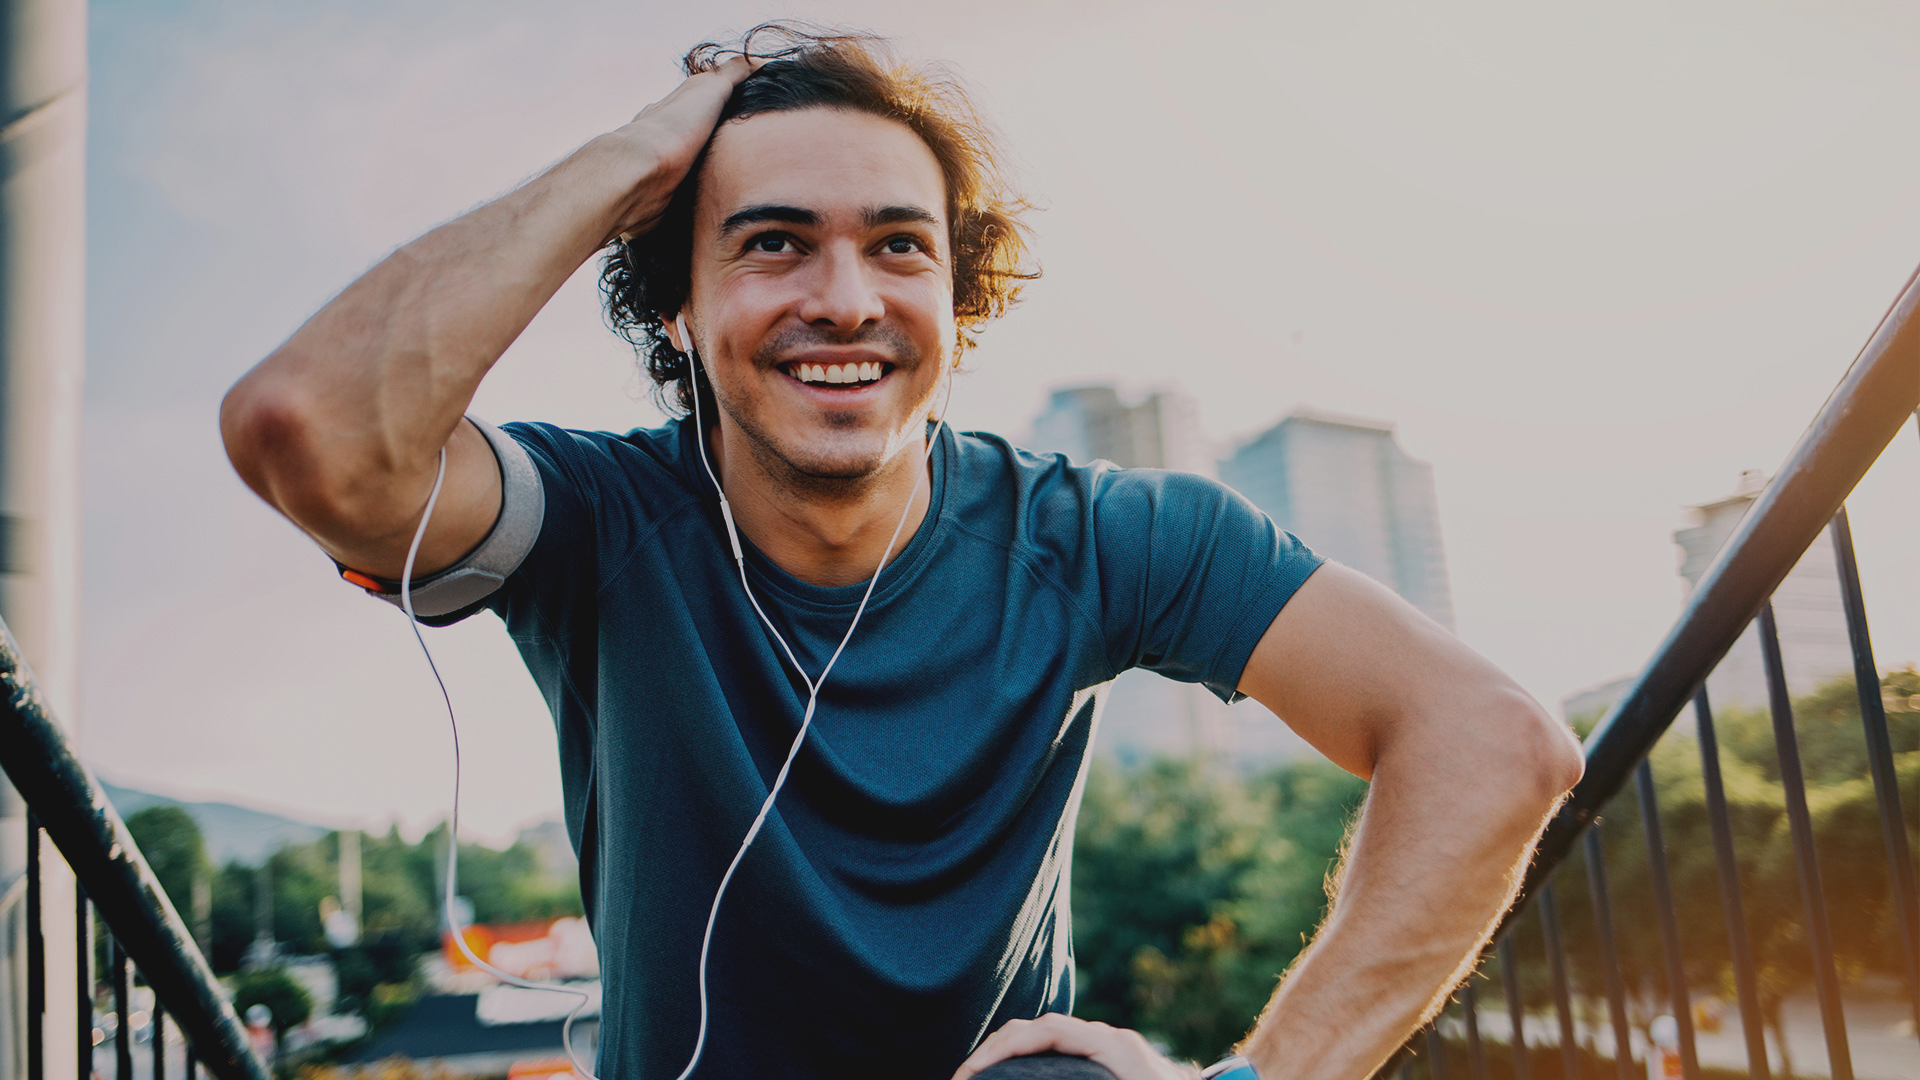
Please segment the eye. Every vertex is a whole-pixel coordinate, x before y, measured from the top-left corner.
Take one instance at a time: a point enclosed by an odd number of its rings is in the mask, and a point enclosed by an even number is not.
[[[925,245],[915,237],[902,235],[891,238],[883,244],[883,249],[889,253],[896,254],[911,254],[925,251]]]
[[[794,250],[794,240],[791,235],[781,232],[770,232],[756,236],[748,242],[747,249],[751,251],[771,253],[785,253]]]

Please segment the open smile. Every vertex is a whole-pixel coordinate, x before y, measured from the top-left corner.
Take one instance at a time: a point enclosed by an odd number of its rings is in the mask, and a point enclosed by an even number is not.
[[[891,362],[851,362],[840,364],[823,364],[795,361],[780,365],[782,371],[791,378],[806,385],[829,390],[862,388],[875,385],[895,369]]]

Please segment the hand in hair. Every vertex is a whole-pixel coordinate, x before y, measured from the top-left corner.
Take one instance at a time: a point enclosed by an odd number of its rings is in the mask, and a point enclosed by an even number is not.
[[[656,167],[654,174],[661,182],[641,189],[623,215],[616,234],[626,239],[646,232],[659,220],[674,192],[712,136],[723,109],[736,86],[767,61],[756,57],[736,56],[709,69],[691,75],[665,97],[647,106],[628,124],[612,133],[649,159]]]
[[[539,177],[407,244],[348,287],[236,384],[223,403],[220,427],[230,458],[244,480],[345,566],[376,577],[398,577],[444,448],[445,486],[414,568],[422,576],[452,563],[484,539],[499,515],[501,492],[497,462],[483,435],[461,420],[482,378],[572,272],[616,236],[647,229],[659,218],[710,137],[733,90],[756,69],[758,61],[740,56],[693,75],[621,129],[594,140]]]

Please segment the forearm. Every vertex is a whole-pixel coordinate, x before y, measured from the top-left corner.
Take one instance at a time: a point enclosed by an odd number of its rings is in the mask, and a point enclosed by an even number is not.
[[[254,489],[311,531],[325,535],[330,514],[353,518],[351,528],[374,535],[383,531],[380,515],[414,508],[415,498],[395,498],[394,490],[425,491],[440,447],[452,436],[482,377],[570,274],[630,220],[654,162],[617,134],[597,139],[534,181],[405,245],[348,287],[238,383],[222,406],[222,429],[234,464]]]
[[[1242,1050],[1266,1080],[1360,1080],[1370,1074],[1428,1015],[1476,957],[1497,917],[1509,906],[1538,834],[1562,787],[1566,769],[1536,759],[1535,741],[1554,754],[1551,740],[1522,741],[1516,746],[1431,738],[1411,739],[1382,753],[1340,877],[1333,909],[1315,941],[1283,981]]]

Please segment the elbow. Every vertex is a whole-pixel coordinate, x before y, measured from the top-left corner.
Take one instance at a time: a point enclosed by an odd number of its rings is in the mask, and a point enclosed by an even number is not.
[[[243,481],[260,497],[274,504],[273,466],[293,447],[303,443],[304,414],[292,397],[273,386],[262,365],[246,375],[223,396],[219,412],[219,426],[223,446],[230,462]]]
[[[235,471],[257,495],[308,531],[338,521],[348,510],[340,485],[324,465],[327,425],[321,419],[315,402],[292,381],[275,375],[272,358],[251,371],[230,389],[221,402],[219,424],[223,446]]]
[[[1584,754],[1580,744],[1570,728],[1552,716],[1528,695],[1516,689],[1513,693],[1520,699],[1509,723],[1512,729],[1509,744],[1515,757],[1515,773],[1522,781],[1515,787],[1525,792],[1530,804],[1544,814],[1556,806],[1579,782],[1584,772]]]

